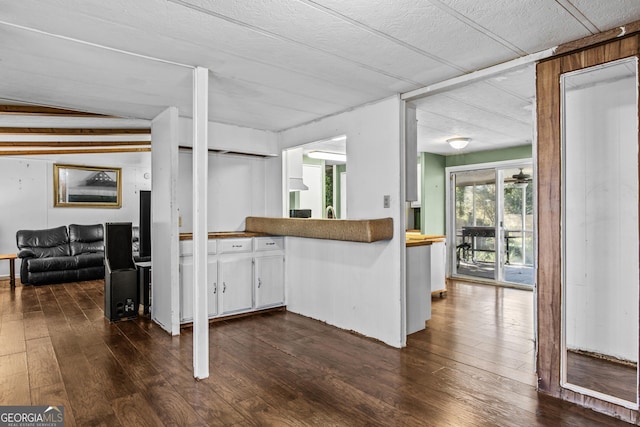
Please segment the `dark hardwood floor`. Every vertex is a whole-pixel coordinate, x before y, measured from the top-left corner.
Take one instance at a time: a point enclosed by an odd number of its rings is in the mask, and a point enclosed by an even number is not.
[[[567,381],[572,384],[587,388],[625,400],[632,402],[636,402],[637,378],[637,367],[634,365],[625,364],[577,352],[567,351]]]
[[[183,426],[235,425],[314,426],[402,425],[407,426],[544,426],[627,425],[622,422],[535,392],[532,292],[458,282],[450,283],[446,297],[433,299],[433,315],[426,330],[410,335],[407,347],[400,350],[289,312],[274,312],[212,324],[210,328],[210,378],[196,383],[192,376],[192,331],[186,328],[180,337],[171,337],[146,318],[110,324],[103,316],[103,282],[99,281],[35,287],[19,285],[11,291],[8,281],[0,281],[0,405],[64,405],[67,426]]]

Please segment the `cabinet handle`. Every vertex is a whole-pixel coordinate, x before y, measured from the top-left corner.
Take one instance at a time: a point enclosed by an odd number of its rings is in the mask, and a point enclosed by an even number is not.
[[[258,278],[258,288],[262,287],[261,286],[261,280],[262,279]]]
[[[266,243],[267,246],[271,246],[275,245],[275,242],[270,242]]]
[[[214,287],[213,292],[213,294],[216,294],[217,292],[217,284],[218,283],[214,282],[213,287]]]
[[[225,293],[226,289],[226,282],[223,282],[223,293]]]

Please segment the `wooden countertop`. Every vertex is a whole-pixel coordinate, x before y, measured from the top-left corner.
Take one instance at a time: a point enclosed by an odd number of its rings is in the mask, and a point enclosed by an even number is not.
[[[242,238],[261,237],[270,236],[270,234],[257,232],[237,231],[232,231],[230,232],[208,232],[208,238],[211,239],[238,238]],[[180,233],[179,240],[193,240],[193,233]]]
[[[323,239],[371,243],[382,240],[389,240],[393,238],[393,219],[389,218],[354,220],[346,219],[312,219],[265,217],[247,217],[245,222],[247,231],[266,233],[276,235]]]
[[[412,247],[417,246],[430,245],[437,242],[442,242],[447,238],[443,235],[426,235],[418,233],[410,232],[406,232],[406,247]]]

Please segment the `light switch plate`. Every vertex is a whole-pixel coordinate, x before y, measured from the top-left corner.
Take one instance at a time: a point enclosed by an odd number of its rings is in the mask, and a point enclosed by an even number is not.
[[[390,195],[384,195],[384,200],[383,204],[384,208],[390,208]]]

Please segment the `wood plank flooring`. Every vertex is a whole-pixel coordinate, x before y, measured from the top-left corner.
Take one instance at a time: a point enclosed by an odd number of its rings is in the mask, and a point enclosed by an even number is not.
[[[567,381],[572,384],[587,388],[625,400],[633,402],[636,401],[637,383],[637,366],[612,361],[577,352],[567,351]]]
[[[196,383],[192,376],[192,330],[184,329],[180,337],[171,337],[146,318],[110,324],[103,316],[103,281],[97,281],[35,287],[19,285],[12,291],[7,280],[0,282],[0,405],[63,405],[68,426],[262,426],[392,426],[552,426],[627,425],[622,422],[540,394],[535,391],[532,292],[459,282],[449,283],[447,297],[433,299],[433,316],[426,329],[409,336],[407,347],[400,350],[283,310],[210,325],[210,378]]]

